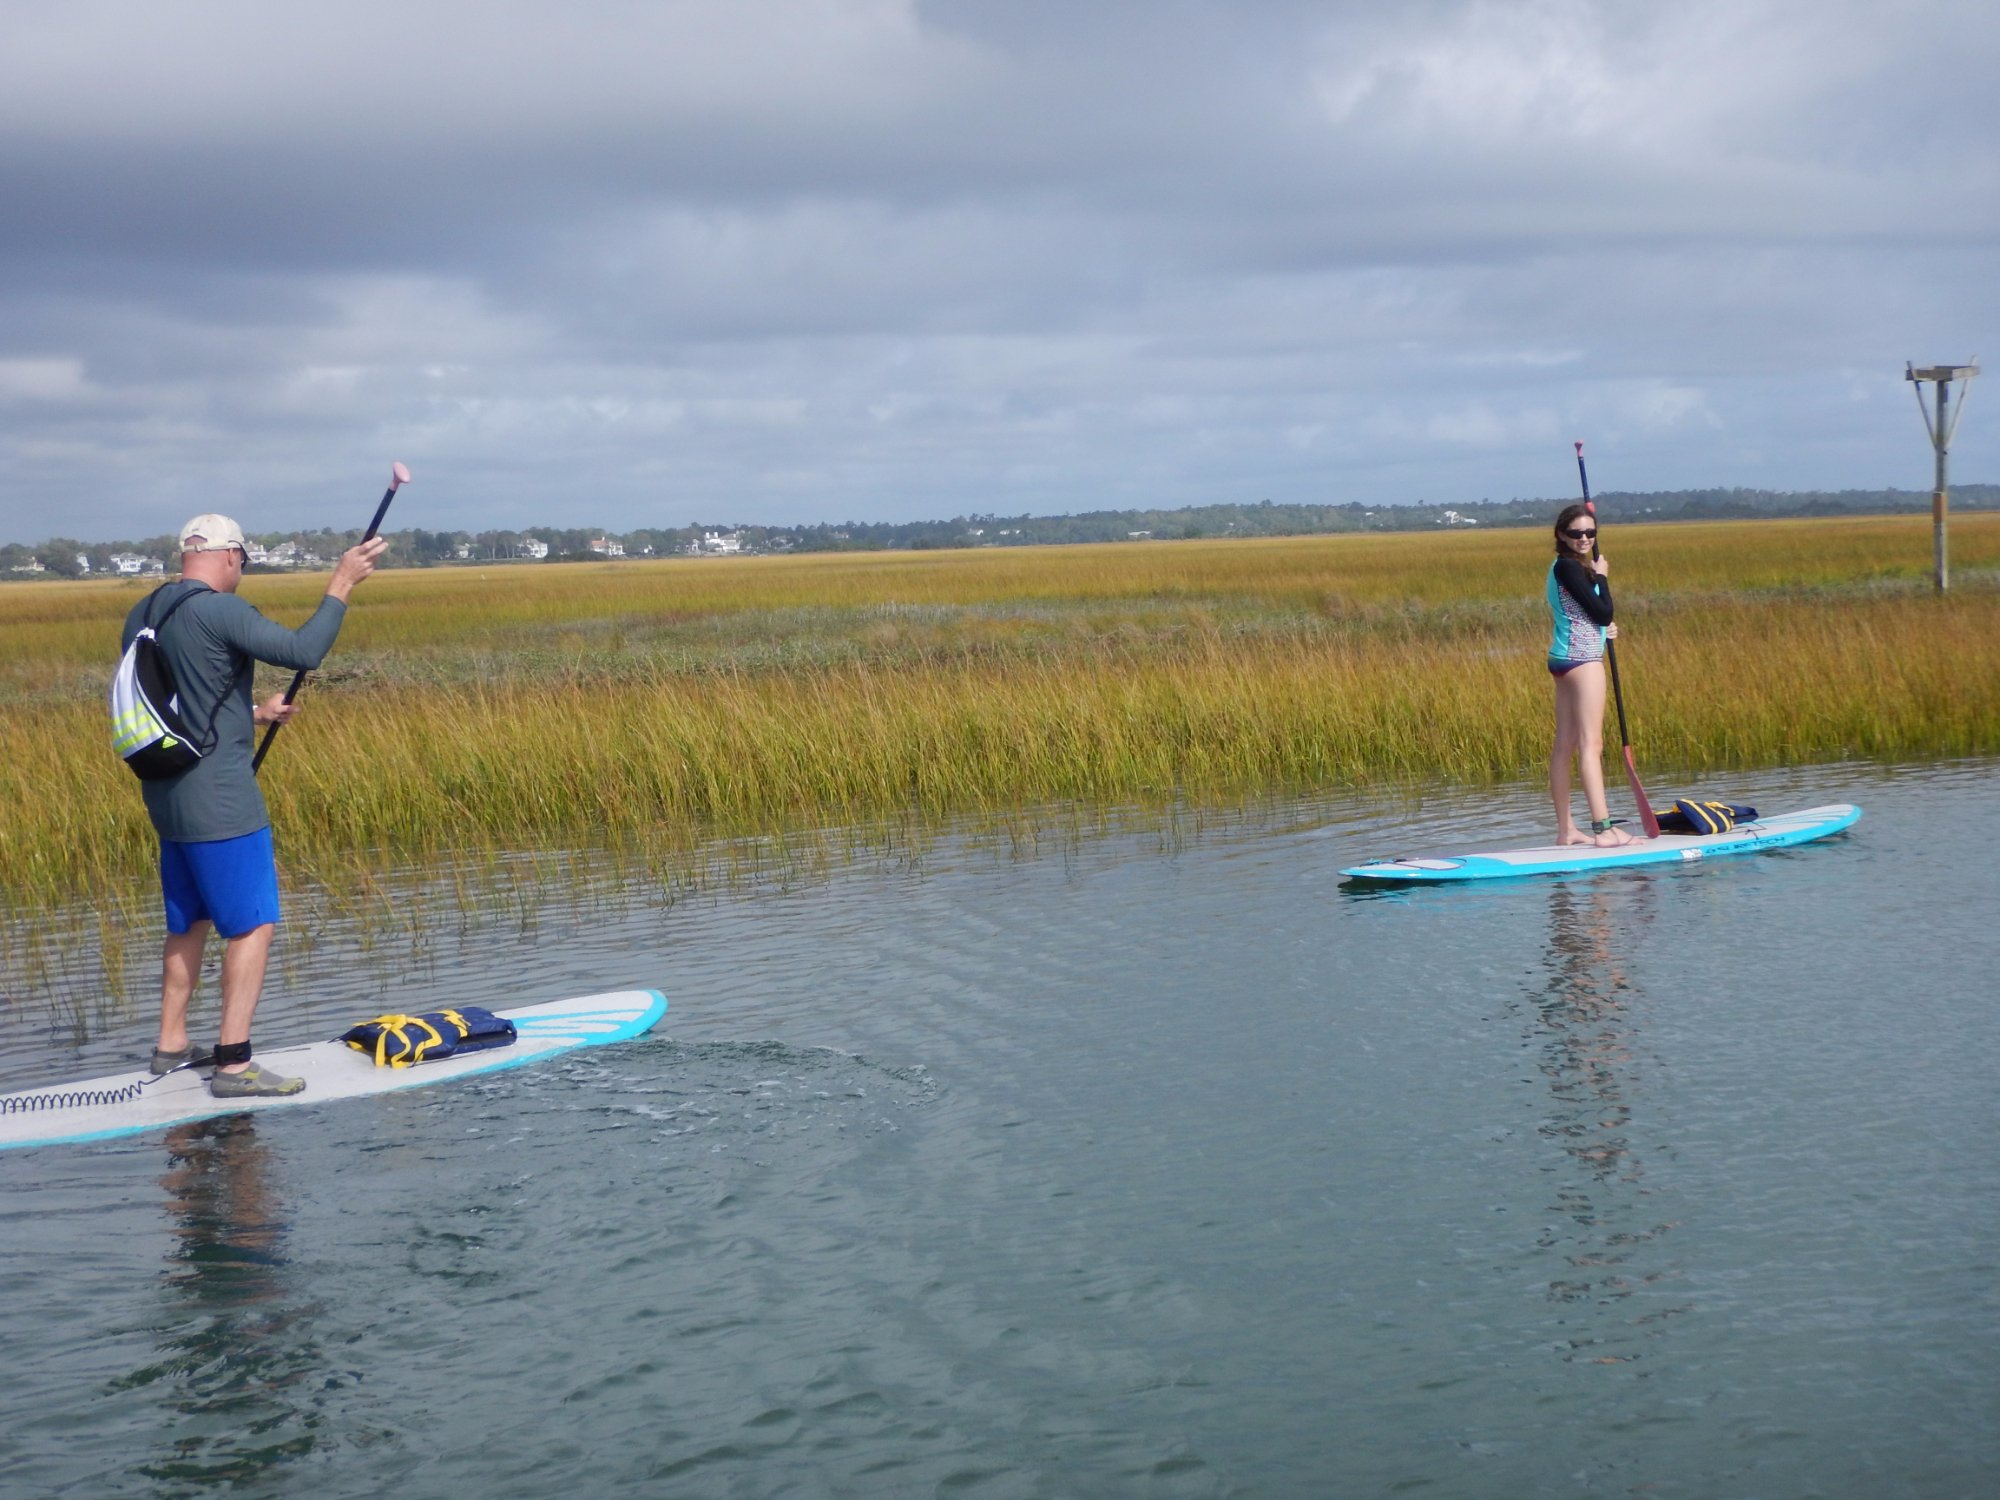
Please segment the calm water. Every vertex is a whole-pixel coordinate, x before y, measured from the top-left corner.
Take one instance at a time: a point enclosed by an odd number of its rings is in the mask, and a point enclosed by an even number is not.
[[[575,900],[503,885],[470,930],[320,938],[266,1004],[266,1043],[325,1035],[391,1000],[529,1002],[610,987],[659,986],[673,1007],[654,1038],[464,1085],[89,1146],[0,1154],[5,1239],[0,1491],[13,1495],[1302,1496],[1988,1497],[2000,1491],[2000,1008],[1995,773],[1994,765],[1774,774],[1700,788],[1775,810],[1852,799],[1868,810],[1852,835],[1817,848],[1664,871],[1363,896],[1333,873],[1361,857],[1538,833],[1536,790],[1412,803],[1284,803],[1174,831],[1051,841],[1033,853],[949,841],[916,858],[672,902],[581,859]],[[111,1004],[85,966],[11,989],[0,1015],[0,1087],[107,1070],[150,1046],[149,997]]]

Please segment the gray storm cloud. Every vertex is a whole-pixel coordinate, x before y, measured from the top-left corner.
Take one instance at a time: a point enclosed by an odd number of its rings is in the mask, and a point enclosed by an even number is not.
[[[391,456],[413,464],[430,527],[829,520],[1255,499],[1400,501],[1563,494],[1569,437],[1590,437],[1604,488],[1923,486],[1929,466],[1900,362],[1967,359],[1990,346],[2000,154],[1977,99],[1993,71],[2000,22],[1979,4],[1420,0],[1410,5],[841,1],[147,5],[0,5],[0,499],[5,537],[149,535],[191,508],[240,510],[256,526],[340,524]],[[1958,472],[1977,479],[1994,449],[1974,414],[1960,431]]]

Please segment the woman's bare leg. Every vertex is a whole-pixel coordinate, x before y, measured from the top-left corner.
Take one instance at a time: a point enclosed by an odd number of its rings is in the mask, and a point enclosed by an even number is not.
[[[1550,788],[1557,826],[1557,845],[1562,846],[1591,842],[1575,825],[1571,805],[1571,761],[1577,752],[1579,735],[1576,707],[1577,694],[1571,682],[1580,668],[1552,678],[1554,693],[1555,734],[1550,760]]]
[[[1579,775],[1594,824],[1605,824],[1610,817],[1603,776],[1603,718],[1607,694],[1607,679],[1602,662],[1590,662],[1571,670],[1561,681],[1576,681],[1574,705]],[[1631,843],[1631,837],[1620,829],[1613,827],[1580,840],[1605,848]]]

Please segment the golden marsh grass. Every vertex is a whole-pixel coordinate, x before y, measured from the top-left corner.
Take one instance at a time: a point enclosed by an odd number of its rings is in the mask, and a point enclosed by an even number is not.
[[[1548,745],[1543,532],[1500,531],[918,553],[465,568],[383,573],[363,587],[337,649],[263,776],[290,874],[306,878],[449,851],[599,842],[688,847],[704,838],[1011,809],[1054,801],[1131,802],[1441,778],[1467,784],[1539,773]],[[2000,516],[1954,520],[1955,591],[1931,593],[1927,517],[1606,527],[1623,630],[1621,663],[1642,769],[1670,795],[1673,772],[1858,758],[1904,759],[1993,753],[2000,738]],[[120,622],[140,588],[107,581],[0,588],[0,718],[11,749],[0,765],[7,816],[0,879],[17,907],[53,906],[126,882],[150,864],[152,842],[132,779],[109,753],[102,701]],[[244,593],[274,618],[295,623],[314,605],[324,577],[253,577]]]

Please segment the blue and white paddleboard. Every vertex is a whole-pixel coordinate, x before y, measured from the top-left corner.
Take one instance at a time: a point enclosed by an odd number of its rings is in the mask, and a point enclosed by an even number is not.
[[[0,1097],[0,1149],[101,1140],[224,1115],[358,1098],[511,1068],[577,1048],[623,1041],[646,1033],[664,1016],[668,1002],[658,990],[637,990],[587,996],[497,1012],[516,1023],[517,1040],[509,1046],[460,1054],[404,1068],[377,1066],[372,1058],[336,1040],[259,1052],[257,1062],[276,1073],[305,1078],[305,1091],[284,1097],[216,1099],[209,1093],[205,1070],[185,1069],[139,1087],[144,1069]]]
[[[1349,878],[1386,883],[1420,883],[1476,880],[1578,872],[1656,864],[1680,864],[1801,844],[1835,834],[1856,823],[1862,810],[1853,804],[1836,804],[1741,823],[1726,833],[1709,835],[1665,834],[1612,848],[1557,846],[1442,856],[1377,859],[1340,872]]]

